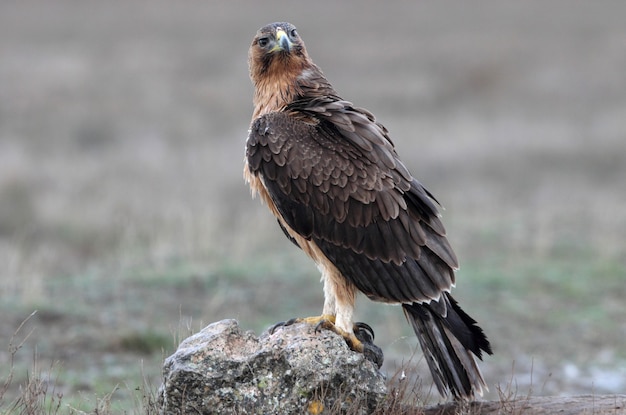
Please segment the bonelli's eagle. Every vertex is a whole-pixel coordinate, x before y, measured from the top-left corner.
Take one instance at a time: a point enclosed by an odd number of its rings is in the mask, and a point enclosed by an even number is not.
[[[329,328],[342,335],[353,350],[364,351],[364,346],[354,332],[361,327],[353,321],[355,297],[359,291],[374,301],[401,305],[418,338],[438,389],[443,396],[451,394],[457,399],[470,399],[482,392],[486,385],[476,361],[485,352],[491,354],[491,347],[481,328],[459,306],[450,294],[459,263],[449,243],[433,196],[409,171],[401,161],[385,127],[369,112],[341,98],[308,55],[304,43],[293,25],[283,22],[267,25],[258,31],[249,49],[249,71],[254,87],[254,112],[247,142],[244,175],[254,194],[258,194],[276,217],[285,234],[313,260],[321,271],[325,299],[321,316],[290,320],[307,322]]]

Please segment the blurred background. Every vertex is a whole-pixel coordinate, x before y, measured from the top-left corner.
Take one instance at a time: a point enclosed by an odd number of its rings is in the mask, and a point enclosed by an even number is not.
[[[120,409],[132,407],[132,391],[145,382],[159,387],[162,359],[174,351],[178,341],[214,321],[230,317],[259,334],[275,321],[320,313],[324,297],[315,266],[287,241],[266,208],[251,198],[242,178],[244,147],[252,109],[252,90],[247,71],[247,49],[258,28],[273,21],[290,21],[296,25],[312,57],[343,97],[371,111],[387,127],[406,166],[445,205],[444,222],[461,263],[454,295],[489,335],[496,353],[481,364],[494,400],[500,394],[535,395],[625,392],[626,388],[626,90],[626,4],[622,2],[377,2],[373,1],[261,2],[90,2],[41,0],[0,2],[0,380],[5,380],[13,368],[13,382],[4,400],[19,394],[18,385],[36,372],[45,377],[73,408],[90,406],[106,393]],[[423,384],[425,400],[437,401],[413,334],[399,308],[359,300],[356,318],[373,326],[386,357],[384,369],[391,377],[401,365],[411,365]]]

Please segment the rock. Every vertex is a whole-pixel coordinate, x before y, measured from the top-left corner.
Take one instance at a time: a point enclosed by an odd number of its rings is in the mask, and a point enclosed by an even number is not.
[[[297,324],[279,328],[271,335],[266,331],[259,337],[250,331],[242,332],[236,320],[224,320],[209,325],[200,332],[184,340],[173,355],[167,358],[164,364],[164,382],[159,391],[158,399],[162,415],[183,414],[327,414],[332,413],[369,414],[381,405],[386,396],[386,382],[376,365],[365,358],[363,354],[351,351],[341,337],[327,330],[316,331],[308,324]]]

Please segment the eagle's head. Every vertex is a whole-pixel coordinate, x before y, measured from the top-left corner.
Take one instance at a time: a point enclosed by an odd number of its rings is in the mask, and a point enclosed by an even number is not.
[[[249,63],[250,77],[256,86],[266,78],[285,76],[285,74],[298,74],[309,65],[310,61],[305,46],[294,25],[286,22],[277,22],[265,26],[259,29],[252,42],[249,52]]]

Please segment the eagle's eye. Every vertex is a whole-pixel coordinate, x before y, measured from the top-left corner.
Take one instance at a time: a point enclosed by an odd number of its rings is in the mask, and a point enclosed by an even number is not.
[[[258,39],[258,45],[262,48],[266,48],[269,43],[270,42],[268,37],[266,36]]]
[[[298,37],[298,33],[297,33],[296,29],[292,29],[290,33],[290,37],[293,39],[296,39]]]

